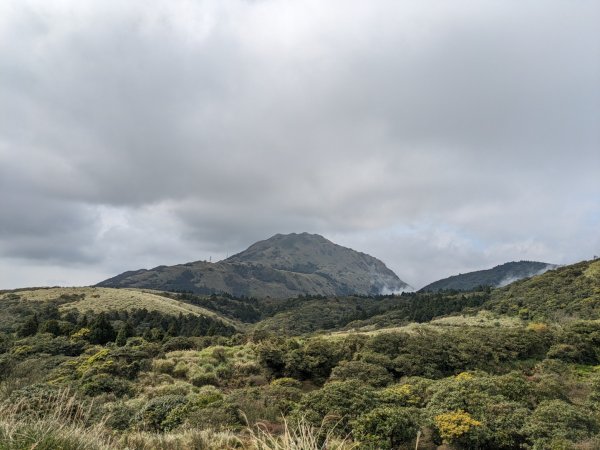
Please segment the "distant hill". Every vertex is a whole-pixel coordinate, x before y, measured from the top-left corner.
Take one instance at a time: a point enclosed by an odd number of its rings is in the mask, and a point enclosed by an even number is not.
[[[132,289],[116,289],[97,287],[55,287],[51,288],[31,288],[0,292],[0,306],[3,312],[0,318],[0,330],[9,329],[13,324],[18,322],[24,307],[43,308],[51,304],[56,306],[62,314],[74,311],[85,314],[113,313],[123,311],[145,310],[149,312],[155,312],[168,317],[192,316],[210,323],[217,323],[224,327],[232,330],[239,327],[240,323],[208,309],[153,293]]]
[[[541,262],[529,261],[521,261],[517,262],[509,262],[495,267],[491,269],[476,271],[457,275],[436,281],[422,288],[420,291],[436,292],[442,290],[451,290],[466,291],[474,289],[480,286],[501,287],[509,284],[515,281],[537,275],[549,270],[558,267],[555,265]]]
[[[560,320],[573,318],[580,319],[600,319],[600,260],[592,260],[557,268],[534,277],[518,281],[500,289],[494,290],[491,295],[491,300],[483,307],[502,314],[519,315],[524,319],[539,320]]]
[[[148,270],[130,271],[101,282],[96,286],[109,287],[130,287],[174,291],[187,291],[200,294],[228,293],[236,296],[286,298],[302,295],[369,295],[386,294],[411,289],[408,285],[400,279],[378,259],[361,252],[337,245],[317,234],[279,234],[254,244],[244,251],[217,263],[200,261],[172,266],[161,266]]]

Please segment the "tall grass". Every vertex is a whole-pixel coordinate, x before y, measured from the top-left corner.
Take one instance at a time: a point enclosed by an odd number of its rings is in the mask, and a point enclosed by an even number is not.
[[[242,449],[246,448],[243,443],[237,436],[230,432],[217,432],[210,430],[187,429],[179,432],[167,433],[158,433],[138,432],[128,433],[123,435],[119,443],[119,448],[124,448],[128,450],[224,450]]]
[[[239,435],[226,431],[218,432],[210,430],[187,429],[166,433],[128,432],[118,435],[106,429],[104,420],[94,421],[92,417],[93,404],[84,404],[68,390],[63,390],[39,399],[28,399],[13,403],[4,402],[0,406],[0,450],[111,450],[115,449],[138,450],[231,450],[235,449],[254,450],[351,450],[357,446],[345,439],[336,438],[333,433],[335,427],[322,425],[316,428],[303,418],[292,424],[285,420],[281,432],[273,432],[264,423],[247,428],[245,433]]]
[[[91,410],[91,406],[84,408],[69,391],[61,391],[49,398],[45,399],[47,403],[42,411],[30,410],[29,406],[23,401],[13,404],[5,403],[0,406],[0,450],[51,450],[55,449],[70,450],[107,450],[113,448],[110,437],[106,432],[102,422],[89,426],[87,425]]]
[[[349,450],[357,448],[357,444],[352,443],[347,439],[339,439],[334,435],[335,427],[328,426],[324,421],[319,427],[312,426],[305,418],[301,418],[296,422],[291,424],[284,418],[283,431],[280,435],[270,431],[266,426],[259,424],[252,428],[248,428],[249,437],[248,442],[249,448],[255,450]]]

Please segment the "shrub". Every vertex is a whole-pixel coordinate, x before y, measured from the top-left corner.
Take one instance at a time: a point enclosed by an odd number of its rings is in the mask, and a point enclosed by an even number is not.
[[[353,427],[353,435],[362,445],[383,450],[390,450],[398,448],[402,444],[411,441],[416,435],[420,428],[421,413],[417,408],[411,408],[383,406],[376,408],[361,416],[352,423]]]
[[[482,423],[472,418],[468,413],[461,410],[456,410],[435,416],[434,421],[436,427],[443,442],[450,444],[466,444],[469,440],[474,440],[472,434],[477,431],[477,428],[481,427]]]
[[[541,403],[528,418],[523,428],[524,434],[529,437],[534,444],[534,448],[546,448],[547,442],[553,439],[564,439],[572,441],[578,441],[589,437],[598,430],[598,424],[591,415],[575,406],[560,400],[549,400]]]
[[[177,395],[165,395],[167,396],[156,397],[148,401],[138,413],[137,420],[143,429],[158,431],[165,431],[165,426],[164,422],[167,418],[170,412],[178,406],[185,404],[187,401],[185,397]]]
[[[225,430],[239,428],[244,424],[244,419],[240,415],[237,405],[229,402],[216,402],[205,407],[191,411],[185,417],[185,426],[200,429]]]
[[[402,406],[406,407],[411,406],[418,406],[422,404],[422,399],[412,384],[400,384],[388,387],[378,393],[378,397],[382,403],[398,406]]]
[[[120,397],[131,394],[133,391],[133,386],[131,382],[115,376],[103,373],[99,374],[96,374],[82,380],[80,389],[85,395],[92,396],[96,396],[105,393],[112,393]]]
[[[342,381],[347,380],[356,379],[375,387],[379,387],[387,385],[392,381],[392,377],[384,367],[362,361],[342,361],[339,365],[332,370],[331,377],[332,380]]]
[[[152,368],[154,372],[168,374],[173,374],[175,366],[175,361],[168,359],[156,359],[152,361]]]
[[[165,353],[173,351],[182,350],[195,349],[196,345],[194,341],[187,337],[173,337],[166,340],[162,345],[163,350]]]
[[[568,344],[554,344],[548,351],[546,357],[552,359],[558,359],[562,361],[569,362],[578,362],[582,359],[582,355],[580,350],[576,346]]]
[[[128,429],[135,414],[134,409],[121,402],[118,403],[106,404],[103,409],[106,414],[106,425],[112,429],[122,431]]]
[[[283,387],[300,389],[302,387],[302,383],[297,380],[287,377],[283,377],[285,378],[280,378],[276,379],[271,382],[271,386],[278,386]]]
[[[190,378],[190,382],[195,386],[200,387],[208,385],[218,386],[219,381],[215,373],[211,372],[194,372]]]
[[[327,419],[334,423],[339,422],[336,428],[337,432],[348,433],[352,430],[348,423],[375,407],[375,396],[372,388],[357,380],[337,381],[328,383],[318,390],[306,394],[299,403],[294,412],[294,418],[303,417],[312,424],[317,426]]]
[[[182,361],[179,361],[175,366],[172,371],[172,375],[176,377],[185,378],[187,377],[189,371],[189,367],[188,364]]]

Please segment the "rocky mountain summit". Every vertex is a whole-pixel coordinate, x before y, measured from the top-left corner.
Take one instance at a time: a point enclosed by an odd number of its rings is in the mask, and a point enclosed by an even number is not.
[[[336,244],[317,234],[302,233],[280,234],[254,244],[247,249],[222,261],[214,263],[199,261],[171,266],[161,266],[148,270],[144,269],[126,272],[101,282],[96,286],[107,287],[130,287],[174,291],[188,291],[199,294],[228,293],[236,296],[286,298],[301,295],[348,295],[352,294],[367,295],[387,294],[412,289],[381,261],[369,255]]]

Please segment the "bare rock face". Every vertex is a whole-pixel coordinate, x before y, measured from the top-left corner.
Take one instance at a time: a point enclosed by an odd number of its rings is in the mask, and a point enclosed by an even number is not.
[[[302,295],[373,295],[399,292],[412,289],[379,260],[366,254],[337,245],[317,234],[293,233],[285,235],[278,234],[268,239],[255,243],[246,250],[220,262],[212,263],[200,261],[172,266],[160,266],[153,269],[127,272],[99,283],[103,287],[131,287],[173,291],[189,291],[200,294],[227,293],[237,296],[284,298]]]

